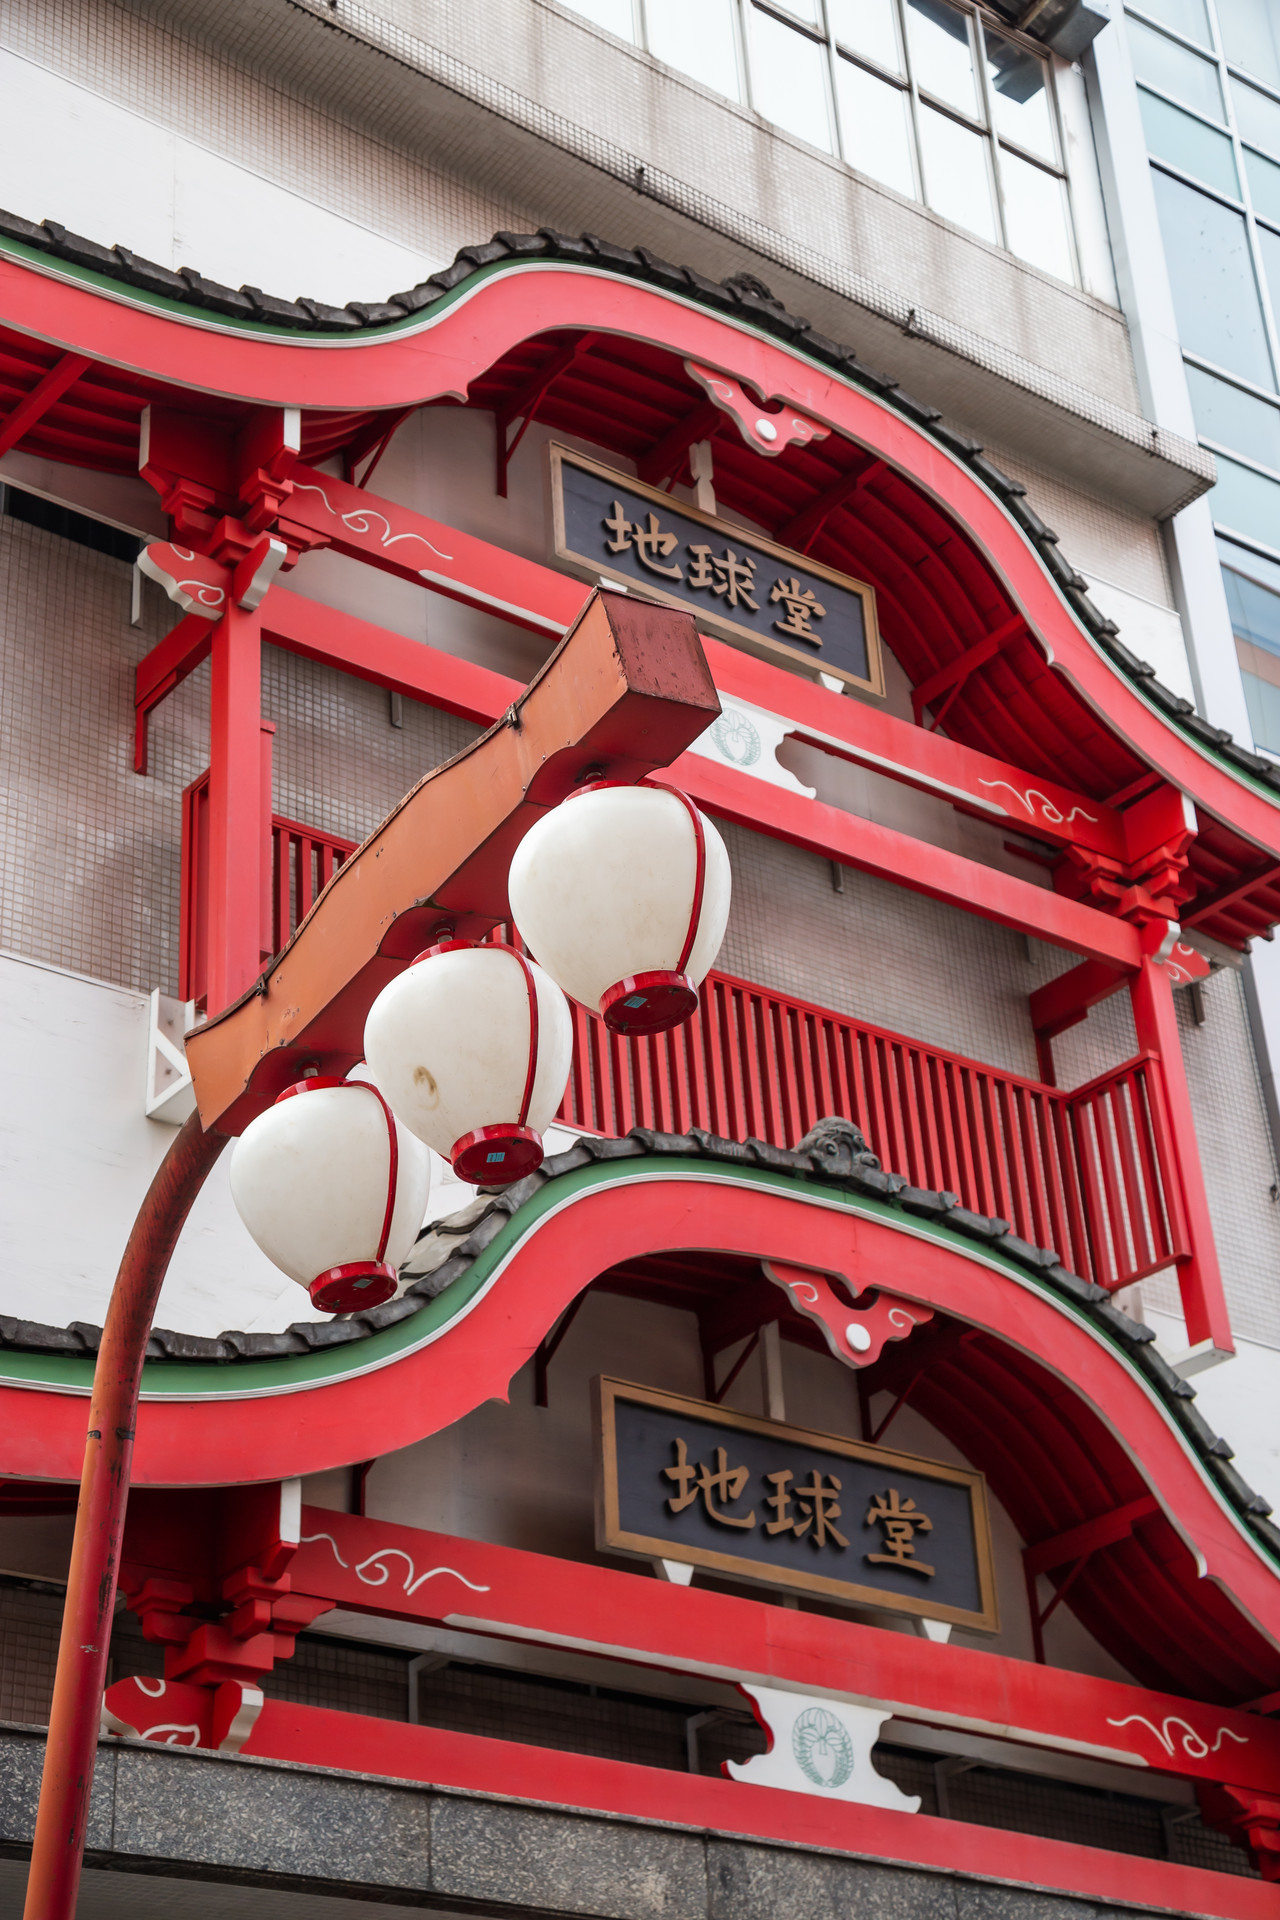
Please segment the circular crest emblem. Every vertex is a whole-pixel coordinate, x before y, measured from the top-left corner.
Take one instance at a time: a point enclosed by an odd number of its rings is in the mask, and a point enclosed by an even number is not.
[[[799,1768],[813,1785],[821,1788],[835,1789],[844,1785],[853,1774],[855,1762],[854,1746],[848,1732],[839,1718],[827,1709],[816,1706],[803,1711],[795,1721],[792,1733],[792,1749]]]
[[[711,738],[722,755],[733,764],[745,768],[753,765],[761,758],[762,744],[758,730],[745,715],[726,710],[711,727]]]

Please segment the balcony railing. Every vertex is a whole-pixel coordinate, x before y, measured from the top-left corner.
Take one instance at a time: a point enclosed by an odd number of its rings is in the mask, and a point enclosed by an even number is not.
[[[1074,1091],[1064,1092],[733,978],[713,973],[704,984],[699,1010],[685,1026],[655,1038],[626,1041],[610,1034],[599,1019],[574,1006],[575,1057],[560,1117],[564,1124],[617,1136],[638,1125],[679,1133],[697,1126],[737,1141],[750,1137],[793,1148],[818,1118],[836,1113],[854,1119],[885,1166],[922,1187],[954,1192],[968,1209],[1008,1219],[1016,1233],[1033,1244],[1056,1247],[1066,1266],[1114,1290],[1189,1256],[1158,1059],[1145,1052]]]
[[[1158,1057],[1143,1052],[1078,1089],[1062,1091],[726,975],[712,974],[703,985],[700,1008],[688,1023],[664,1035],[632,1041],[610,1034],[598,1018],[573,1005],[574,1053],[568,1089],[558,1117],[567,1126],[618,1137],[637,1125],[680,1134],[696,1127],[739,1141],[751,1137],[789,1149],[824,1115],[847,1115],[861,1128],[883,1165],[922,1187],[953,1192],[972,1211],[1007,1219],[1022,1239],[1057,1249],[1068,1268],[1114,1291],[1192,1255]],[[279,951],[355,844],[274,816],[269,897],[264,886],[262,958]],[[203,1001],[207,939],[207,782],[205,775],[184,794],[180,997]]]
[[[260,954],[263,962],[282,949],[334,872],[358,843],[324,833],[281,816],[272,816],[270,870],[264,877]],[[183,791],[183,811],[179,972],[179,998],[204,1005],[207,989],[208,913],[208,771]]]

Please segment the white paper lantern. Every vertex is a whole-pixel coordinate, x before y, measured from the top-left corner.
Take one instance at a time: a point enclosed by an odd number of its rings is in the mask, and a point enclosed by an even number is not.
[[[235,1145],[230,1174],[231,1194],[243,1224],[269,1259],[308,1291],[314,1304],[326,1312],[345,1312],[382,1303],[396,1292],[399,1266],[408,1256],[423,1222],[430,1188],[430,1158],[419,1140],[399,1125],[378,1088],[365,1081],[315,1077],[292,1086],[248,1126]]]
[[[601,1014],[611,1031],[628,1034],[658,1033],[689,1017],[698,1005],[697,988],[715,960],[723,940],[731,898],[730,864],[721,836],[686,796],[671,788],[603,783],[578,790],[537,822],[521,842],[511,862],[508,890],[515,924],[542,966],[574,1000]]]
[[[572,1019],[562,992],[543,970],[508,945],[446,941],[431,949],[385,987],[370,1010],[365,1031],[366,1057],[397,1116],[418,1138],[450,1160],[460,1179],[488,1186],[509,1184],[542,1164],[542,1133],[554,1118],[564,1094],[572,1058]]]

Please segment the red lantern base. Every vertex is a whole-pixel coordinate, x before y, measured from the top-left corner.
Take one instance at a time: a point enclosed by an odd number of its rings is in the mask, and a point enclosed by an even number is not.
[[[541,1136],[532,1129],[511,1123],[501,1123],[478,1129],[461,1137],[450,1150],[450,1159],[454,1171],[464,1182],[488,1187],[508,1185],[534,1171],[542,1164],[544,1153]]]
[[[308,1288],[313,1305],[325,1312],[349,1312],[382,1304],[394,1296],[398,1283],[397,1272],[387,1264],[374,1261],[363,1261],[340,1265],[317,1275]]]
[[[668,970],[654,970],[623,979],[607,989],[600,999],[599,1010],[608,1030],[619,1034],[637,1036],[659,1033],[679,1025],[695,1012],[699,1003],[697,990],[684,973]]]

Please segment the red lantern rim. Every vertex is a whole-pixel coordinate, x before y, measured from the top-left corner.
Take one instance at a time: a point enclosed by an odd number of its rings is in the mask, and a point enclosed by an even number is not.
[[[346,1263],[324,1271],[313,1279],[308,1288],[313,1305],[322,1311],[336,1313],[353,1311],[383,1304],[394,1296],[398,1285],[398,1275],[392,1267],[379,1260]]]
[[[453,1171],[466,1183],[484,1186],[507,1186],[541,1167],[544,1152],[541,1136],[526,1125],[507,1122],[481,1127],[460,1137],[449,1151]]]
[[[636,1037],[664,1032],[684,1022],[697,1010],[699,999],[697,989],[687,975],[677,970],[653,970],[619,980],[606,990],[599,1001],[599,1012],[607,1028],[618,1035]]]
[[[273,1104],[278,1105],[290,1098],[315,1090],[338,1088],[351,1084],[368,1084],[366,1083],[351,1083],[341,1076],[323,1076],[313,1075],[293,1083],[277,1095]]]
[[[409,964],[411,968],[428,959],[447,952],[459,950],[468,950],[480,948],[483,944],[502,945],[506,943],[483,943],[462,938],[456,938],[451,936],[435,943],[417,954]]]

